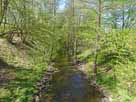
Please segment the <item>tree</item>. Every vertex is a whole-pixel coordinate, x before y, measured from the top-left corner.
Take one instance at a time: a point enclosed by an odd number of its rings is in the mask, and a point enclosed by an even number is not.
[[[6,15],[9,3],[9,0],[3,0],[5,1],[2,0],[0,1],[1,5],[1,12],[0,25],[0,27],[2,23],[4,18]]]
[[[97,73],[97,60],[99,52],[98,54],[98,52],[100,44],[99,46],[99,38],[100,40],[99,36],[100,38],[101,27],[101,23],[102,9],[102,0],[99,0],[98,8],[98,12],[97,23],[96,36],[95,46],[94,57],[94,64],[93,67],[95,76]]]

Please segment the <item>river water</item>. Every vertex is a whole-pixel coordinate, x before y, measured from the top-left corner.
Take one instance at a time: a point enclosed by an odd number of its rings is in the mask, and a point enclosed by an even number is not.
[[[84,73],[76,68],[76,66],[73,66],[69,64],[59,64],[54,66],[60,69],[60,71],[54,74],[51,82],[51,86],[49,91],[42,94],[41,102],[101,102],[100,94],[99,94],[93,86],[91,86],[89,81]]]

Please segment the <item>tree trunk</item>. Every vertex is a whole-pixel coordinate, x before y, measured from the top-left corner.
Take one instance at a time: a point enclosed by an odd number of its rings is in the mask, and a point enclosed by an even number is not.
[[[98,44],[99,40],[99,36],[101,28],[101,22],[102,8],[102,2],[103,1],[99,0],[98,11],[97,23],[96,36],[95,46],[94,57],[94,63],[93,68],[94,74],[96,77],[97,71],[97,63],[98,55],[98,51],[99,47],[98,49],[99,45],[99,42]]]
[[[0,27],[2,23],[5,15],[6,15],[7,9],[9,4],[9,0],[4,0],[2,3],[2,0],[1,1],[1,12],[0,25]]]
[[[125,27],[125,9],[124,11],[125,7],[124,9],[125,5],[123,0],[122,5],[122,29],[126,28]]]

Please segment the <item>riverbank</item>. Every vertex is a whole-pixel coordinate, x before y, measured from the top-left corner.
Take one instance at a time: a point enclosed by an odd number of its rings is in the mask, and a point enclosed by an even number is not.
[[[95,83],[92,83],[92,81],[90,81],[89,76],[86,74],[88,73],[86,69],[87,69],[87,65],[86,65],[82,63],[76,64],[68,61],[66,57],[57,57],[53,65],[53,67],[58,69],[58,72],[54,73],[52,76],[52,80],[49,81],[51,82],[50,85],[51,86],[48,90],[47,88],[48,91],[43,91],[41,95],[40,101],[43,102],[45,102],[45,100],[48,102],[112,102],[109,100],[109,96],[106,96],[106,95],[101,87]]]
[[[63,70],[61,67],[61,70],[53,75],[53,78],[51,82],[52,88],[51,86],[51,91],[48,93],[45,92],[46,96],[43,96],[41,100],[43,100],[40,102],[45,102],[45,99],[51,99],[51,100],[47,102],[93,102],[91,101],[95,102],[99,102],[100,101],[100,97],[99,93],[95,91],[95,88],[91,87],[89,84],[89,82],[85,74],[81,71],[76,68],[74,67],[76,66],[66,65],[68,66],[63,66]],[[47,95],[48,95],[48,98],[47,97],[46,94]]]
[[[96,90],[97,91],[100,93],[101,97],[101,102],[112,102],[113,100],[111,94],[108,89],[107,89],[103,86],[97,83],[96,80],[93,80],[92,75],[89,75],[93,72],[90,72],[90,64],[88,63],[79,63],[77,66],[78,70],[82,71],[86,76],[90,82],[90,85],[94,87]]]
[[[32,96],[36,89],[35,89],[34,85],[36,84],[37,80],[41,79],[42,73],[43,75],[43,70],[46,70],[47,68],[47,63],[45,62],[40,61],[39,58],[42,56],[36,56],[32,50],[34,50],[25,45],[24,46],[23,45],[24,49],[21,49],[9,43],[6,39],[2,38],[0,38],[0,94],[0,102],[32,102]],[[30,54],[30,52],[34,54],[32,57]]]

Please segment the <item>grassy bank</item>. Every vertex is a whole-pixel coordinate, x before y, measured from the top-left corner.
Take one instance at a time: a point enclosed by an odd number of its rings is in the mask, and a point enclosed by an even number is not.
[[[43,59],[43,55],[37,54],[38,52],[33,49],[29,48],[26,46],[24,46],[24,49],[17,48],[17,47],[7,42],[7,40],[3,38],[4,39],[0,39],[0,94],[1,92],[0,98],[0,102],[31,102],[32,100],[32,94],[36,91],[35,88],[36,81],[40,79],[42,75],[43,71],[47,69],[47,64]]]

